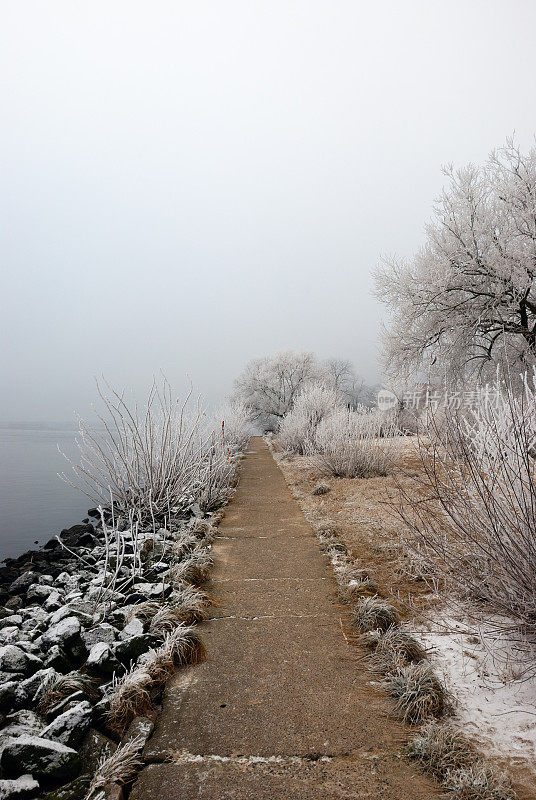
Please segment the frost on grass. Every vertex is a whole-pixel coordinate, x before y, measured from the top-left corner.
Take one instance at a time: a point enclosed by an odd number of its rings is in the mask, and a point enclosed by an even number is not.
[[[378,638],[371,663],[375,669],[384,674],[392,673],[410,664],[421,662],[427,660],[427,653],[425,649],[414,637],[401,627],[391,626],[383,635]]]
[[[396,702],[394,706],[404,722],[411,724],[419,723],[431,717],[441,717],[449,707],[449,702],[447,689],[429,664],[421,662],[403,667],[387,677],[386,686],[389,693]]]
[[[354,611],[354,623],[360,632],[364,633],[373,630],[387,631],[388,628],[399,623],[399,618],[395,609],[388,603],[373,596],[373,597],[361,599]]]
[[[464,735],[451,725],[428,722],[421,729],[418,734],[410,743],[407,749],[408,756],[419,763],[423,768],[441,781],[443,786],[450,791],[450,796],[456,800],[514,800],[515,796],[508,778],[500,772],[494,769],[481,758]]]

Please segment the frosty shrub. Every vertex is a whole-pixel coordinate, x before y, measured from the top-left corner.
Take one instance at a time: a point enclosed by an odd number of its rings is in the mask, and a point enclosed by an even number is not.
[[[336,389],[316,382],[303,388],[297,396],[292,408],[284,417],[280,426],[278,439],[280,444],[286,451],[302,455],[310,451],[314,444],[315,433],[319,424],[325,417],[342,404],[342,397]]]
[[[320,465],[330,475],[349,478],[378,476],[386,474],[392,461],[396,445],[394,437],[396,430],[393,423],[387,423],[382,415],[375,411],[361,413],[339,408],[324,418],[317,427],[312,450],[315,454]]]
[[[181,512],[197,502],[203,510],[210,510],[223,502],[228,496],[235,471],[232,459],[221,432],[205,422],[199,404],[191,410],[188,396],[181,404],[173,397],[169,383],[165,379],[160,383],[154,381],[146,401],[141,407],[134,401],[128,402],[124,395],[109,387],[107,395],[98,387],[103,409],[93,426],[79,419],[79,436],[76,441],[80,452],[78,464],[67,458],[73,469],[74,477],[62,476],[67,482],[83,491],[92,501],[105,506],[113,504],[118,513],[128,516],[134,510],[138,520],[154,519],[159,520]],[[234,453],[243,437],[237,433],[233,445]]]
[[[441,431],[422,441],[420,447],[426,500],[415,504],[415,492],[410,489],[403,490],[402,514],[418,536],[421,548],[433,557],[437,566],[469,596],[486,603],[503,618],[503,626],[517,632],[524,639],[536,640],[536,497],[535,474],[536,436],[536,395],[533,387],[536,377],[535,373],[524,377],[522,390],[513,389],[510,380],[498,381],[492,401],[484,402],[463,417],[453,412],[448,414]]]

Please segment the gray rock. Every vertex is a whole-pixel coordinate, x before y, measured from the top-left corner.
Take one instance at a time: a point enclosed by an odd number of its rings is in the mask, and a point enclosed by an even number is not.
[[[123,629],[120,634],[120,638],[123,640],[129,639],[134,636],[138,636],[144,634],[144,626],[142,621],[138,618],[134,616]]]
[[[37,581],[38,575],[31,571],[23,573],[10,584],[9,589],[10,594],[15,594],[19,592],[25,592],[31,585]]]
[[[19,628],[15,626],[6,626],[0,630],[0,644],[8,644],[15,643],[20,637],[21,633]]]
[[[27,592],[26,596],[28,603],[44,602],[54,590],[53,587],[41,584],[35,583],[30,586]]]
[[[158,646],[161,640],[157,637],[151,634],[144,634],[132,637],[131,639],[119,642],[114,648],[114,654],[121,662],[128,665],[132,661],[136,661],[138,657],[150,649]]]
[[[16,694],[17,700],[21,706],[26,702],[34,702],[41,689],[45,682],[53,680],[58,675],[57,671],[52,668],[46,668],[37,671],[34,675],[18,684]]]
[[[8,715],[6,719],[7,725],[0,732],[2,737],[6,736],[13,737],[24,735],[40,735],[40,732],[44,726],[42,721],[33,711],[27,710],[21,710]]]
[[[59,672],[67,672],[71,667],[69,659],[67,655],[63,649],[57,645],[53,645],[48,651],[45,657],[44,662],[45,667],[54,669]]]
[[[114,753],[117,748],[117,744],[95,728],[90,729],[80,747],[79,752],[84,768],[84,770],[92,774],[94,773],[101,758],[108,757]]]
[[[122,744],[123,744],[137,740],[138,746],[138,754],[142,751],[150,737],[154,728],[154,722],[150,719],[146,717],[135,717],[132,721],[122,739]]]
[[[160,583],[137,583],[135,586],[135,591],[140,593],[149,599],[157,599],[166,598],[170,593],[172,589],[171,585],[158,582]]]
[[[76,617],[84,628],[88,627],[92,625],[93,619],[91,611],[90,612],[91,606],[89,603],[80,603],[73,601],[73,602],[63,606],[56,611],[53,612],[50,618],[50,625],[56,625],[61,621],[69,617]]]
[[[80,768],[79,756],[75,750],[55,741],[32,735],[23,735],[9,742],[3,750],[0,761],[0,765],[7,776],[19,775],[21,773],[29,773],[38,777],[42,776],[51,779],[66,780],[76,777]]]
[[[39,735],[43,738],[53,739],[69,747],[76,748],[80,744],[91,725],[93,713],[91,704],[86,701],[82,701],[65,711],[54,719]]]
[[[88,671],[103,677],[111,677],[114,673],[119,674],[124,671],[124,667],[117,658],[108,643],[104,642],[98,642],[92,647],[85,666]]]
[[[16,690],[18,685],[17,681],[5,681],[0,683],[0,707],[4,711],[9,710],[14,707]]]
[[[38,658],[26,652],[22,649],[12,644],[8,644],[0,647],[0,670],[11,673],[21,673],[28,676],[43,667],[43,662]]]
[[[42,640],[42,647],[47,648],[56,645],[63,647],[71,645],[80,637],[81,629],[80,621],[74,616],[68,616],[50,627],[43,635]]]
[[[38,582],[42,584],[52,585],[55,583],[54,579],[51,575],[45,574],[39,576]]]
[[[23,775],[16,779],[6,779],[0,780],[0,800],[15,800],[34,796],[39,789],[39,783],[30,775]]]
[[[105,642],[108,644],[112,644],[118,639],[118,631],[113,626],[108,623],[102,623],[93,627],[82,633],[82,638],[87,648],[91,650],[93,645],[99,642]]]
[[[9,598],[5,604],[5,608],[11,610],[17,610],[23,607],[24,603],[22,599],[18,594]]]
[[[7,627],[15,626],[20,627],[23,621],[23,617],[19,614],[12,614],[7,616],[0,620],[0,629]]]
[[[60,594],[57,590],[53,590],[45,601],[44,607],[47,611],[52,612],[57,610],[61,607],[62,603],[62,598]]]

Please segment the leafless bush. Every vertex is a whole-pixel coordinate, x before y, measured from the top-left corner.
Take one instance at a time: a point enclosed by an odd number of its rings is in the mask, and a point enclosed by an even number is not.
[[[384,421],[378,412],[361,413],[344,409],[337,409],[318,424],[311,453],[315,456],[320,466],[327,474],[339,477],[353,478],[358,477],[370,477],[386,474],[392,462],[396,447],[395,430],[392,425],[386,433]]]
[[[293,453],[302,455],[314,449],[314,440],[317,427],[324,418],[342,405],[342,397],[336,389],[319,383],[315,383],[303,387],[295,398],[292,408],[282,419],[279,430],[278,441],[284,450]]]
[[[66,457],[73,469],[74,477],[61,476],[69,483],[80,489],[97,504],[112,505],[124,516],[134,509],[141,519],[162,519],[181,512],[197,501],[207,511],[227,499],[234,472],[234,465],[221,433],[205,423],[199,405],[189,412],[189,395],[180,406],[174,399],[168,383],[164,378],[160,384],[154,381],[145,404],[142,409],[109,386],[107,395],[97,387],[105,410],[96,414],[98,422],[96,426],[89,425],[80,419],[77,443],[80,453],[79,464]]]
[[[525,377],[523,391],[515,394],[509,381],[498,384],[494,402],[485,402],[463,417],[453,412],[447,416],[444,429],[420,443],[422,477],[416,479],[417,485],[401,487],[403,503],[399,512],[417,535],[421,553],[427,554],[435,566],[467,595],[485,603],[502,619],[501,626],[515,633],[524,641],[536,641],[536,495],[535,474],[536,434],[536,397],[532,388],[534,378],[530,381]]]

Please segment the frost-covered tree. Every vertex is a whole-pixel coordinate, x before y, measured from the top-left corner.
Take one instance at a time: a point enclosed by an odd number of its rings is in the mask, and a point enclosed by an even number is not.
[[[386,366],[395,374],[408,375],[435,364],[441,372],[455,378],[502,363],[517,364],[524,370],[536,357],[536,147],[524,155],[511,139],[505,146],[491,155],[487,164],[481,167],[470,165],[456,172],[451,166],[444,171],[451,181],[436,203],[433,221],[426,227],[426,243],[410,263],[396,259],[386,260],[376,274],[377,295],[392,309],[392,324],[384,336]]]
[[[370,406],[374,405],[376,398],[378,387],[368,385],[363,378],[356,374],[353,364],[350,360],[337,358],[329,358],[324,362],[325,376],[325,381],[327,385],[331,385],[342,397],[347,405],[356,408],[361,405]]]
[[[271,356],[254,359],[248,363],[236,382],[236,391],[238,399],[251,409],[252,417],[265,427],[279,427],[280,421],[290,409],[300,390],[306,385],[322,379],[322,367],[313,353],[295,353],[291,351],[283,351]]]

